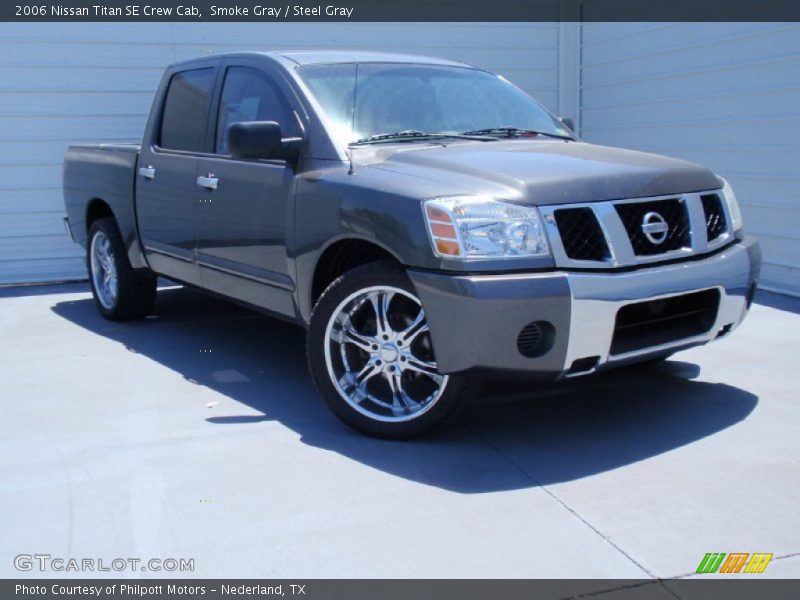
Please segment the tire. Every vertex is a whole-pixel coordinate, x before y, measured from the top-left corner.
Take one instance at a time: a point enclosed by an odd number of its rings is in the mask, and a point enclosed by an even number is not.
[[[428,433],[454,417],[473,386],[463,375],[440,375],[436,367],[424,310],[413,286],[402,268],[391,262],[375,262],[355,268],[336,279],[323,293],[313,311],[307,339],[307,357],[312,378],[325,403],[338,418],[351,427],[367,435],[387,439],[405,439]]]
[[[659,365],[667,361],[674,353],[670,353],[665,355],[649,359],[635,364],[638,366],[644,368],[654,367]]]
[[[121,236],[113,218],[101,218],[91,224],[88,234],[87,266],[91,290],[98,310],[108,320],[126,320],[144,317],[152,310],[156,295],[157,276],[149,272],[136,271],[130,265]]]

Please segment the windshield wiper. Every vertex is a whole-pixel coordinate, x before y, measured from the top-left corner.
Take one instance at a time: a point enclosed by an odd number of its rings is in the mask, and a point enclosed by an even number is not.
[[[463,135],[469,136],[478,135],[492,135],[503,134],[508,138],[525,135],[538,135],[570,141],[575,141],[574,137],[545,132],[534,130],[506,126],[504,127],[496,127],[476,130],[464,132]]]
[[[363,138],[351,143],[350,146],[380,142],[401,141],[421,141],[429,139],[458,139],[480,141],[493,141],[497,139],[496,137],[482,135],[475,133],[466,133],[462,134],[454,133],[434,132],[436,133],[414,130],[407,130],[397,132],[378,134]]]

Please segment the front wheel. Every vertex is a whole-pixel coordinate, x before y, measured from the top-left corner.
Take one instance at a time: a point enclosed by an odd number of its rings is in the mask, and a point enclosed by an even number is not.
[[[157,278],[152,273],[135,271],[129,263],[121,237],[113,218],[102,218],[93,222],[88,233],[89,244],[87,262],[91,289],[98,309],[103,316],[112,320],[122,320],[143,317],[152,309],[156,295]]]
[[[357,267],[334,281],[323,294],[313,312],[307,342],[308,361],[312,377],[326,404],[343,421],[357,430],[376,437],[399,439],[421,435],[442,424],[454,415],[469,386],[463,376],[442,374],[438,371],[424,309],[411,283],[401,268],[390,263],[380,262]]]

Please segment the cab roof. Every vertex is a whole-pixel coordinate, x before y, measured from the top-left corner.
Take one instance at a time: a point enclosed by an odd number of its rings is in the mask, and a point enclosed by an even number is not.
[[[443,59],[409,54],[338,50],[308,50],[306,51],[294,51],[272,52],[262,53],[268,55],[277,56],[287,59],[299,65],[320,64],[378,62],[413,63],[458,66],[469,66],[464,63]]]
[[[455,61],[424,56],[407,54],[344,50],[292,50],[288,51],[280,51],[260,52],[256,51],[228,53],[200,57],[175,63],[172,67],[180,67],[217,58],[230,58],[263,57],[280,63],[287,67],[320,64],[371,63],[391,63],[424,64],[446,66],[468,67],[476,68],[472,65]]]

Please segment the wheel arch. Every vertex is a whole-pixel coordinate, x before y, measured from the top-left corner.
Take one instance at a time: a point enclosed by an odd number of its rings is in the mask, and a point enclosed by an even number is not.
[[[309,291],[309,306],[313,307],[326,288],[337,278],[351,269],[361,265],[382,260],[386,260],[401,265],[403,264],[393,252],[373,239],[367,239],[351,235],[331,240],[320,253],[313,270],[312,281]]]
[[[88,233],[93,223],[102,218],[112,218],[125,244],[127,257],[134,269],[141,270],[149,270],[149,266],[146,261],[143,250],[139,242],[132,209],[130,215],[124,209],[119,216],[112,207],[112,203],[99,196],[94,196],[86,204],[84,214],[84,224],[85,246],[87,250],[90,243]]]
[[[87,234],[93,223],[99,219],[108,217],[113,218],[116,223],[117,219],[108,202],[99,197],[94,197],[89,200],[86,205],[84,221],[85,223],[85,231]],[[87,246],[88,244],[88,234],[87,236]]]

